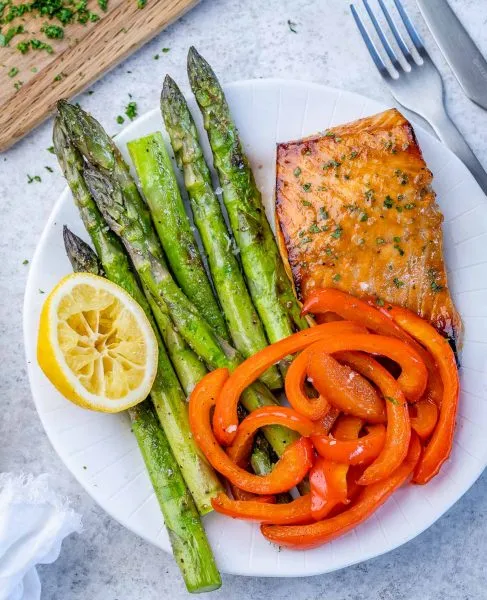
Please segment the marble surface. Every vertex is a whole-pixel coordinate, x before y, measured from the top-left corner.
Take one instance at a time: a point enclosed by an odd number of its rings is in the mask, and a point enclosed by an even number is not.
[[[65,184],[52,155],[46,150],[50,143],[51,122],[45,123],[0,158],[1,247],[0,292],[0,402],[2,407],[0,423],[0,471],[50,472],[57,489],[71,498],[75,507],[83,514],[84,528],[82,535],[73,535],[64,542],[60,557],[54,564],[40,568],[44,600],[144,600],[188,597],[172,557],[142,541],[108,517],[77,484],[51,447],[35,411],[26,376],[21,323],[23,293],[29,266],[23,262],[31,257],[51,208]],[[185,85],[185,58],[188,46],[193,44],[208,58],[223,81],[260,77],[281,77],[314,81],[353,91],[393,104],[391,97],[371,63],[351,19],[347,2],[340,0],[206,0],[89,89],[94,93],[81,95],[76,99],[95,114],[112,134],[120,129],[115,117],[122,113],[131,92],[141,114],[157,104],[161,83],[166,71]],[[222,589],[211,596],[216,598],[239,599],[263,597],[302,600],[320,599],[349,600],[368,598],[382,600],[478,600],[485,598],[487,531],[487,478],[485,474],[443,518],[415,540],[384,556],[332,574],[304,579],[247,579],[225,575]],[[487,166],[487,113],[466,99],[420,19],[414,0],[404,1],[423,35],[427,46],[445,78],[448,109],[481,161]],[[482,51],[487,55],[487,3],[472,0],[450,0]],[[29,184],[27,176],[40,175],[43,181]],[[287,20],[294,22],[297,33],[290,31]],[[168,53],[160,53],[163,47],[171,48]]]

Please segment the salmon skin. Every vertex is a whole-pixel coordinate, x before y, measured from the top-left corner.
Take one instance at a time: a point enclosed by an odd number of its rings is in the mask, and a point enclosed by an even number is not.
[[[412,126],[398,110],[392,108],[382,113],[334,128],[309,138],[277,145],[276,217],[280,232],[281,252],[291,272],[298,297],[302,302],[316,288],[335,287],[359,297],[373,297],[378,304],[393,303],[410,309],[429,321],[445,336],[458,343],[461,331],[461,322],[450,295],[443,255],[442,217],[431,186],[432,175],[425,163]]]

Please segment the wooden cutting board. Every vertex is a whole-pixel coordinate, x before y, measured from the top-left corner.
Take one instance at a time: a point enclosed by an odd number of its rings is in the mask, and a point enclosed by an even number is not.
[[[199,0],[148,0],[144,8],[139,8],[136,0],[108,0],[108,11],[103,13],[98,7],[96,2],[89,1],[88,8],[102,17],[99,21],[85,24],[73,23],[64,27],[65,37],[61,40],[47,39],[40,29],[47,20],[27,12],[21,20],[15,19],[12,23],[2,26],[3,35],[11,25],[23,24],[26,33],[14,36],[8,47],[0,47],[0,152],[4,151],[46,118],[54,110],[56,101],[61,98],[70,98],[81,91],[196,4]],[[22,55],[16,48],[17,42],[36,38],[51,45],[54,51],[50,54],[44,50],[30,50]],[[47,23],[61,25],[54,19]],[[15,76],[8,76],[17,70]]]

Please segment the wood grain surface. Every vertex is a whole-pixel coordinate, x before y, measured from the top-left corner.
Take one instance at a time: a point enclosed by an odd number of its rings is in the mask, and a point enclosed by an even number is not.
[[[46,20],[27,12],[22,21],[16,21],[10,25],[22,23],[27,34],[15,36],[8,47],[0,47],[0,152],[4,151],[46,118],[54,110],[56,101],[61,98],[70,98],[85,88],[197,3],[199,0],[149,0],[144,8],[138,8],[136,0],[110,0],[108,12],[95,11],[102,17],[98,22],[84,25],[76,23],[66,26],[64,40],[50,40],[37,34]],[[15,47],[20,40],[33,38],[33,35],[52,45],[54,52],[50,54],[44,51],[29,50],[26,54],[21,54]],[[8,76],[12,68],[18,69],[18,73],[13,77]],[[48,24],[59,24],[53,21]]]

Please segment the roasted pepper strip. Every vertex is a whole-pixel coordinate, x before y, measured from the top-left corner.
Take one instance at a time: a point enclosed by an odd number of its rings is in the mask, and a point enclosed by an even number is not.
[[[435,403],[429,399],[422,399],[409,407],[411,428],[415,431],[422,440],[428,439],[433,432],[438,421],[438,416],[439,410]]]
[[[220,444],[227,446],[231,444],[236,434],[238,424],[237,407],[240,396],[246,388],[272,365],[278,362],[288,355],[301,351],[313,342],[326,337],[334,337],[351,332],[365,331],[363,327],[346,321],[340,321],[309,328],[292,335],[265,348],[246,360],[235,369],[226,383],[222,392],[219,396],[216,406],[213,421],[214,433]]]
[[[418,462],[421,452],[421,447],[418,437],[414,434],[411,439],[408,453],[405,461],[385,480],[365,487],[351,507],[336,516],[312,524],[296,526],[262,525],[261,530],[264,536],[270,541],[282,546],[297,549],[306,549],[313,548],[328,542],[346,533],[367,519],[390,497],[392,493],[404,483],[412,473]]]
[[[261,495],[274,494],[287,491],[299,483],[305,476],[311,467],[313,459],[313,449],[311,441],[304,436],[287,447],[277,463],[271,473],[265,476],[259,476],[250,473],[236,465],[218,444],[211,427],[210,412],[229,375],[227,369],[217,369],[204,377],[197,385],[190,396],[189,407],[190,427],[198,445],[212,466],[232,483],[243,490]]]
[[[393,320],[424,346],[433,356],[438,366],[443,384],[443,395],[441,403],[439,417],[437,425],[418,465],[414,478],[414,483],[425,484],[438,473],[442,465],[448,458],[452,448],[459,392],[459,378],[455,358],[447,339],[443,338],[431,325],[407,309],[392,307],[391,316]]]
[[[315,423],[298,413],[292,408],[276,406],[267,406],[257,409],[244,418],[244,420],[239,424],[236,435],[232,445],[227,448],[227,453],[235,464],[243,466],[251,451],[254,437],[256,433],[259,429],[268,425],[280,425],[298,432],[303,436],[310,437],[314,432],[323,431],[319,424]]]
[[[359,481],[360,485],[369,485],[387,477],[399,466],[406,456],[411,432],[407,403],[399,382],[395,380],[389,372],[376,361],[367,356],[359,355],[352,360],[356,361],[352,366],[361,374],[369,378],[381,391],[386,401],[387,419],[386,439],[382,450],[374,462],[368,467]],[[369,337],[374,340],[376,351],[397,361],[388,350],[387,342],[400,345],[394,350],[399,353],[401,347],[404,353],[414,352],[411,348],[399,340],[382,336],[372,336],[352,334],[326,345],[320,342],[314,345],[316,349],[309,362],[308,372],[320,391],[320,384],[319,379],[326,378],[326,374],[322,371],[322,360],[323,352],[346,347],[356,350],[370,350],[367,346]],[[426,377],[426,370],[422,373]],[[405,375],[404,369],[401,375]]]
[[[318,398],[310,398],[307,394],[305,388],[305,381],[307,377],[307,367],[309,356],[308,350],[303,350],[293,361],[289,367],[285,381],[285,389],[286,397],[293,408],[301,414],[314,421],[322,419],[330,410],[330,405],[326,398],[320,395]]]
[[[232,484],[230,484],[230,488],[233,496],[235,500],[240,501],[253,501],[263,503],[268,503],[272,504],[276,502],[276,497],[273,495],[264,495],[260,496],[243,490]]]
[[[382,424],[367,426],[368,432],[364,437],[353,440],[340,440],[331,435],[327,436],[316,435],[312,436],[312,441],[315,448],[320,455],[327,460],[352,465],[368,464],[379,455],[384,445],[386,437],[386,429]]]
[[[333,434],[336,439],[341,440],[357,440],[361,430],[365,424],[364,420],[358,417],[350,415],[342,414],[337,420],[333,429]]]
[[[373,423],[386,422],[386,410],[384,401],[369,382],[347,366],[341,365],[333,356],[322,352],[320,358],[320,372],[311,372],[308,365],[307,372],[309,378],[322,397],[326,398],[334,406],[347,414],[359,417]],[[309,362],[315,357],[311,356],[317,352],[315,344],[306,350]],[[286,384],[289,377],[288,373]]]
[[[333,508],[340,504],[347,503],[347,479],[348,465],[330,461],[319,456],[315,460],[313,466],[310,471],[309,476],[311,499],[311,513],[314,520],[319,521],[328,515]]]
[[[310,494],[301,496],[286,504],[266,504],[256,501],[243,501],[231,500],[225,493],[220,493],[211,501],[214,510],[230,517],[259,522],[264,523],[283,524],[295,524],[312,522]]]
[[[312,292],[303,306],[302,313],[326,314],[331,312],[343,318],[360,324],[378,334],[395,337],[412,346],[421,357],[427,368],[429,377],[429,383],[425,395],[439,404],[441,397],[441,388],[439,384],[438,370],[434,361],[431,357],[411,335],[391,319],[391,306],[380,310],[369,302],[360,299],[334,288],[324,288]],[[414,398],[407,397],[410,402],[418,401],[420,397]]]

